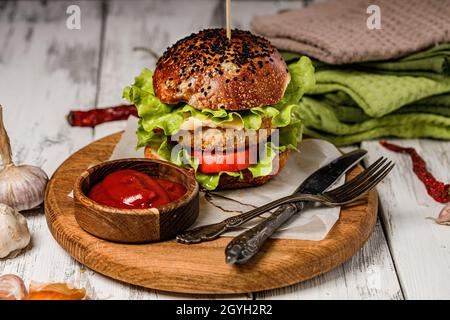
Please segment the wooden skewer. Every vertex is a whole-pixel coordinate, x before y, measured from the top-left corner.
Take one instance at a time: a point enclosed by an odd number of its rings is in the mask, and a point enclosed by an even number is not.
[[[226,0],[226,34],[228,39],[230,40],[231,38],[231,0]]]

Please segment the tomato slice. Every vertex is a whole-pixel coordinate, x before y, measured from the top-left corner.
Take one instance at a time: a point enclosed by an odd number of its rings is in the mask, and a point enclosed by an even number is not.
[[[218,173],[222,171],[237,172],[245,169],[250,167],[249,158],[249,151],[250,150],[246,149],[241,151],[227,152],[222,153],[218,154],[214,154],[207,152],[194,151],[193,156],[199,158],[199,162],[200,162],[198,170],[202,173],[208,174],[209,173]]]

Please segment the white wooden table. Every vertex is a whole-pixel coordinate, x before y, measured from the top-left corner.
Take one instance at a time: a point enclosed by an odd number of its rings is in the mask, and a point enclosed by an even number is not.
[[[148,53],[132,51],[134,47],[149,47],[160,54],[172,43],[190,33],[206,27],[224,26],[224,0],[161,1],[73,1],[42,1],[0,2],[0,103],[5,106],[5,120],[12,142],[15,162],[42,166],[49,175],[71,154],[92,141],[123,129],[123,122],[105,124],[93,129],[69,127],[64,116],[72,109],[87,109],[93,107],[120,104],[122,91],[144,67],[154,68],[156,61]],[[440,226],[424,218],[436,215],[442,207],[431,200],[410,169],[409,158],[385,151],[374,141],[361,144],[370,152],[367,161],[372,162],[382,154],[396,161],[397,167],[378,188],[380,199],[380,220],[368,242],[353,258],[334,270],[309,281],[283,289],[232,297],[241,299],[450,299],[450,227]],[[32,237],[32,245],[26,252],[14,259],[0,260],[0,274],[13,273],[22,276],[26,281],[69,282],[85,287],[91,297],[101,299],[154,299],[199,298],[195,296],[178,295],[139,288],[112,280],[84,267],[69,256],[54,240],[48,230],[42,209],[26,214]],[[450,143],[425,140],[396,141],[402,145],[415,147],[425,158],[434,174],[444,181],[450,181]],[[301,6],[312,1],[233,1],[233,27],[247,29],[252,15],[275,13],[281,9]],[[81,8],[81,30],[68,30],[66,26],[66,8],[74,3]]]

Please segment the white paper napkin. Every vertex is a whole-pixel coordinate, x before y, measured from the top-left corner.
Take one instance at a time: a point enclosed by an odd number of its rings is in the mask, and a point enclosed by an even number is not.
[[[268,183],[260,187],[214,192],[200,192],[200,215],[193,227],[218,222],[226,218],[252,209],[282,197],[292,194],[303,180],[320,167],[330,162],[341,154],[335,146],[325,141],[314,139],[304,139],[299,146],[299,152],[291,152],[289,159],[284,169]],[[340,209],[319,206],[303,210],[300,214],[296,215],[277,232],[273,236],[273,238],[288,239],[319,240],[324,239],[339,217]],[[134,116],[129,118],[125,132],[111,156],[111,160],[138,157],[143,157],[144,151],[135,149],[136,141],[136,133],[138,122]],[[249,222],[243,227],[248,228],[260,221],[261,217]],[[243,229],[227,233],[224,235],[237,235]],[[334,185],[341,185],[344,181],[344,177]]]

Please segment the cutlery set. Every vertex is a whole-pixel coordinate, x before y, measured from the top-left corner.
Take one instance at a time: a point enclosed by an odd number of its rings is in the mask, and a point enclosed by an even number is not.
[[[359,149],[343,155],[325,166],[320,168],[303,181],[293,194],[273,201],[253,210],[228,218],[218,223],[198,227],[179,234],[176,238],[179,243],[188,244],[193,244],[216,239],[225,232],[236,228],[258,216],[268,212],[271,214],[255,226],[245,231],[230,241],[225,250],[226,263],[231,264],[244,264],[257,254],[266,240],[286,222],[305,208],[308,203],[318,203],[328,206],[340,206],[352,203],[372,189],[387,176],[394,166],[392,162],[385,158],[381,157],[356,177],[340,186],[330,190],[327,190],[350,169],[365,157],[367,151]],[[276,208],[274,212],[269,211]]]

